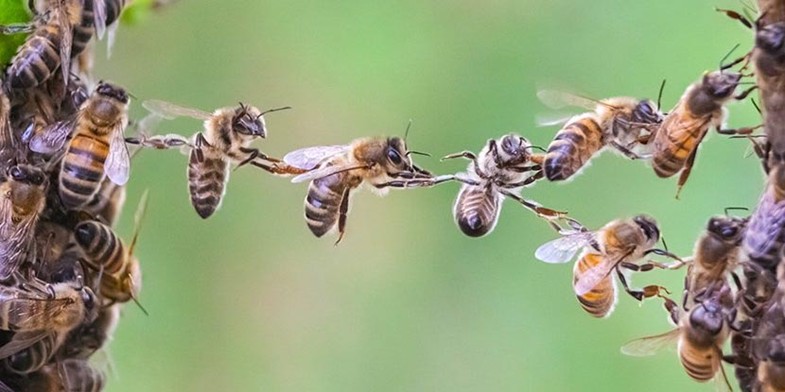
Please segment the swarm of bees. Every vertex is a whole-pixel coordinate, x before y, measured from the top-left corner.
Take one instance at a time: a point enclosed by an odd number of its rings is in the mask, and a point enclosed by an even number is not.
[[[299,148],[275,159],[252,145],[268,136],[265,115],[291,107],[261,110],[244,102],[209,112],[155,99],[141,102],[150,114],[136,122],[128,117],[131,96],[123,86],[95,79],[91,71],[93,38],[111,41],[125,0],[31,0],[34,17],[28,25],[0,26],[1,34],[30,34],[4,72],[0,99],[0,391],[101,391],[106,381],[105,370],[90,359],[110,341],[125,302],[139,302],[143,270],[134,252],[148,196],[139,201],[132,238],[125,242],[113,229],[120,216],[131,171],[130,149],[180,150],[187,155],[188,194],[197,216],[206,219],[216,214],[225,198],[231,167],[253,167],[296,183],[309,182],[304,203],[306,225],[316,238],[336,231],[336,245],[346,236],[350,197],[362,185],[383,196],[392,188],[428,188],[453,181],[460,185],[452,210],[456,226],[467,237],[482,237],[494,232],[505,198],[542,218],[559,236],[536,249],[534,257],[549,264],[573,261],[572,288],[580,307],[595,318],[610,317],[618,301],[617,279],[625,292],[639,302],[652,297],[661,302],[675,328],[663,334],[634,340],[621,349],[627,355],[644,356],[672,343],[687,374],[698,382],[715,381],[719,389],[730,389],[723,362],[733,365],[742,390],[785,392],[785,266],[782,262],[785,239],[785,160],[777,141],[751,134],[761,126],[771,129],[782,124],[767,116],[763,124],[739,129],[724,129],[728,102],[745,99],[758,86],[767,95],[783,94],[770,88],[785,74],[784,24],[749,20],[734,11],[720,10],[755,30],[756,44],[749,54],[704,75],[688,87],[670,111],[662,111],[661,102],[624,96],[600,99],[544,88],[537,95],[550,108],[579,107],[589,111],[566,119],[545,150],[513,132],[490,140],[476,153],[469,150],[446,155],[441,160],[468,159],[465,172],[437,175],[416,165],[411,155],[429,155],[408,148],[408,126],[403,137],[362,137],[345,144]],[[666,250],[656,219],[645,214],[613,220],[595,231],[564,212],[525,198],[523,191],[541,181],[556,182],[574,179],[606,148],[620,153],[625,159],[649,161],[657,177],[678,176],[676,198],[693,169],[700,144],[712,129],[724,135],[749,137],[767,175],[767,185],[757,209],[748,216],[719,215],[711,218],[696,242],[692,255],[681,257]],[[674,301],[668,288],[655,284],[633,287],[631,277],[653,269],[674,270],[685,267],[686,275],[681,303]],[[202,127],[191,136],[157,133],[162,120],[185,117],[202,121]],[[752,87],[738,91],[753,74],[758,78]]]

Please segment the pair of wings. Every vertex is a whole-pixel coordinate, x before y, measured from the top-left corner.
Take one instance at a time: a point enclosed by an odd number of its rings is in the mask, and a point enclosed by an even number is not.
[[[329,176],[341,172],[362,168],[367,166],[348,163],[344,164],[324,165],[330,158],[348,153],[351,147],[348,145],[332,145],[330,146],[318,146],[299,149],[288,153],[283,157],[283,161],[287,164],[304,170],[308,170],[308,172],[295,176],[291,181],[294,183],[304,182]]]
[[[104,171],[111,181],[118,185],[124,185],[128,181],[130,173],[130,155],[124,139],[124,131],[125,121],[119,121],[109,133],[110,137],[109,144],[109,153],[104,164]],[[82,114],[78,114],[75,119],[62,121],[53,124],[43,128],[40,132],[36,132],[30,139],[28,145],[31,151],[44,154],[50,154],[55,153],[63,148],[68,137],[72,133],[79,122]]]
[[[548,263],[556,264],[570,262],[581,248],[597,252],[595,246],[597,233],[588,231],[576,231],[568,232],[568,233],[557,239],[547,242],[536,249],[535,256],[538,260]],[[574,284],[574,288],[575,294],[581,296],[589,292],[611,273],[616,266],[626,255],[621,255],[610,257],[603,255],[603,260],[599,264],[577,276],[577,280]]]
[[[560,110],[569,107],[576,107],[596,111],[598,106],[605,106],[613,110],[620,110],[621,108],[611,105],[601,100],[592,98],[579,94],[564,91],[549,89],[542,89],[537,92],[537,97],[543,104],[552,109]],[[574,117],[574,114],[557,113],[551,116],[538,116],[536,121],[539,126],[546,126],[561,125],[567,122],[570,118]]]

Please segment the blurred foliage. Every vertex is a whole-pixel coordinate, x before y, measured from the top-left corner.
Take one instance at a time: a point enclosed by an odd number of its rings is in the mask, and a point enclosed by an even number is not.
[[[151,188],[151,206],[137,249],[146,276],[141,300],[150,316],[128,305],[109,352],[115,370],[107,391],[232,390],[315,391],[596,391],[679,391],[710,390],[686,377],[673,351],[650,358],[625,358],[618,349],[627,340],[671,329],[659,300],[638,304],[623,294],[612,318],[598,321],[583,313],[571,292],[571,266],[537,263],[532,250],[555,235],[545,223],[508,201],[494,233],[482,239],[465,238],[452,222],[451,205],[458,188],[454,183],[427,190],[398,191],[383,199],[363,192],[355,193],[345,240],[336,248],[332,238],[315,239],[301,218],[306,187],[247,167],[233,172],[222,209],[206,222],[197,217],[187,199],[184,157],[174,152],[144,151],[135,158],[122,234],[130,235],[131,211],[144,188]],[[409,145],[437,156],[466,149],[478,151],[486,140],[510,131],[518,131],[539,146],[546,146],[557,129],[535,127],[536,116],[554,114],[535,99],[538,86],[560,84],[596,97],[620,95],[655,96],[661,79],[668,78],[663,104],[671,108],[687,86],[716,65],[737,41],[748,48],[752,34],[713,10],[714,6],[738,8],[737,1],[679,3],[677,13],[671,2],[493,0],[489,1],[314,2],[301,0],[231,1],[189,0],[149,15],[145,24],[120,29],[111,61],[99,54],[95,79],[111,79],[124,85],[141,100],[155,97],[207,110],[244,101],[265,108],[290,105],[295,109],[267,116],[269,135],[259,146],[274,157],[303,146],[345,143],[365,135],[402,133],[409,118],[414,119]],[[566,210],[589,227],[596,228],[613,219],[645,212],[657,217],[672,252],[687,256],[708,218],[729,206],[754,206],[763,182],[759,163],[750,157],[747,141],[712,135],[705,141],[681,200],[675,200],[675,179],[659,180],[648,165],[605,153],[577,178],[566,184],[539,183],[525,195],[550,207]],[[679,293],[684,271],[637,274],[633,284],[659,283]],[[747,102],[732,105],[729,126],[755,125],[761,120]],[[420,165],[440,174],[463,170],[466,163],[417,157]],[[194,133],[202,124],[184,119],[166,123],[160,132]],[[145,114],[134,101],[134,118]]]
[[[4,25],[27,22],[32,19],[27,7],[27,1],[23,0],[0,0],[0,25]],[[28,34],[20,34],[6,35],[0,34],[0,64],[6,65],[14,55],[19,45],[23,43]]]

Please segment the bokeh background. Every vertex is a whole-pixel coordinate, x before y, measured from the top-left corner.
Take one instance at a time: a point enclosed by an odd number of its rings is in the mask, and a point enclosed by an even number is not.
[[[611,319],[596,320],[583,313],[571,292],[571,266],[542,264],[533,258],[534,248],[556,236],[545,223],[508,201],[494,233],[478,240],[463,236],[453,223],[451,208],[458,186],[393,192],[383,199],[366,192],[355,193],[345,240],[335,248],[332,238],[313,238],[302,219],[305,187],[249,167],[233,172],[221,211],[207,221],[200,220],[188,202],[184,157],[175,151],[144,151],[135,158],[121,233],[130,237],[133,211],[142,190],[150,188],[150,205],[137,250],[146,278],[141,298],[149,317],[129,303],[108,353],[113,370],[107,391],[569,391],[709,391],[713,386],[696,384],[684,374],[672,349],[650,358],[625,358],[618,349],[625,341],[671,329],[657,299],[641,305],[624,295]],[[96,77],[121,82],[137,97],[132,116],[142,118],[141,99],[163,99],[207,110],[243,101],[264,108],[292,105],[294,110],[268,115],[269,137],[258,146],[274,157],[303,146],[346,143],[361,136],[402,134],[411,118],[410,147],[432,153],[434,158],[416,157],[420,165],[440,174],[464,170],[465,162],[439,162],[438,157],[464,149],[479,150],[486,140],[514,130],[545,147],[558,129],[535,126],[535,117],[554,113],[536,100],[537,86],[556,84],[597,97],[624,95],[655,98],[661,79],[667,79],[662,106],[672,107],[686,86],[717,65],[734,44],[741,43],[740,56],[752,42],[751,31],[713,11],[714,5],[741,8],[736,1],[651,2],[554,0],[323,2],[293,0],[241,1],[186,0],[120,28],[111,59],[98,55]],[[552,208],[563,209],[594,229],[613,219],[646,212],[657,218],[671,251],[687,256],[709,217],[730,206],[754,207],[764,182],[758,162],[749,156],[749,142],[712,135],[705,141],[681,200],[675,200],[675,179],[659,180],[648,165],[605,153],[571,183],[539,183],[524,194]],[[634,284],[660,283],[679,293],[684,271],[635,275]],[[748,101],[731,106],[730,126],[756,125],[760,118]],[[194,133],[201,126],[195,119],[167,122],[160,132]]]

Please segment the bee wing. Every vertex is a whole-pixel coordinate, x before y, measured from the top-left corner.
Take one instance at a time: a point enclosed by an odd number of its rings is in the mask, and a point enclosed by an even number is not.
[[[28,331],[16,333],[11,340],[0,348],[0,359],[6,358],[23,350],[33,345],[47,336],[49,332],[42,330],[36,331]]]
[[[14,392],[8,385],[1,381],[0,382],[0,392]]]
[[[581,296],[586,294],[594,288],[611,273],[613,269],[622,258],[620,257],[612,259],[597,253],[588,253],[583,257],[598,257],[602,258],[594,267],[580,274],[574,284],[574,291],[576,295]]]
[[[553,109],[562,109],[566,107],[579,107],[592,110],[595,110],[598,104],[602,104],[600,101],[576,94],[557,90],[547,89],[542,89],[537,92],[537,96],[540,101],[547,106]]]
[[[331,146],[319,146],[303,148],[287,153],[282,159],[287,164],[302,169],[309,170],[313,169],[326,160],[334,156],[342,154],[348,151],[351,146],[345,145],[333,145]]]
[[[104,168],[106,174],[112,182],[118,185],[124,185],[128,180],[130,172],[130,157],[127,146],[123,137],[122,125],[119,125],[117,129],[112,130],[112,136],[110,142],[110,150]]]
[[[39,132],[35,133],[30,139],[29,144],[29,149],[34,152],[46,154],[53,153],[61,149],[64,145],[67,138],[73,129],[74,123],[73,121],[61,121],[47,126]]]
[[[591,244],[595,234],[591,232],[576,232],[578,233],[569,234],[546,243],[538,247],[535,251],[535,257],[539,260],[548,263],[565,263],[573,259],[578,250]]]
[[[675,347],[679,336],[679,330],[678,328],[662,334],[636,339],[627,343],[621,347],[621,352],[626,355],[631,356],[650,356],[655,354],[664,348],[669,347]]]
[[[191,108],[180,106],[176,104],[159,100],[147,100],[142,102],[142,106],[149,111],[165,119],[169,119],[170,120],[179,117],[189,117],[202,120],[206,120],[211,118],[211,114],[198,109]]]
[[[71,53],[71,49],[73,38],[73,27],[67,25],[70,19],[66,7],[58,2],[57,10],[60,24],[63,24],[60,29],[61,32],[59,53],[60,53],[61,68],[64,76],[64,83],[67,84],[71,70],[70,65]]]
[[[85,0],[88,1],[92,1],[93,5],[94,25],[98,39],[103,39],[104,34],[106,30],[106,18],[107,20],[106,2],[103,0]]]
[[[546,127],[558,125],[563,125],[569,121],[575,114],[561,113],[553,113],[555,114],[543,115],[537,115],[535,120],[537,126],[542,127]]]
[[[330,165],[328,166],[321,167],[296,176],[290,181],[293,183],[297,183],[309,181],[316,179],[323,178],[337,173],[344,172],[367,167],[366,165]]]

